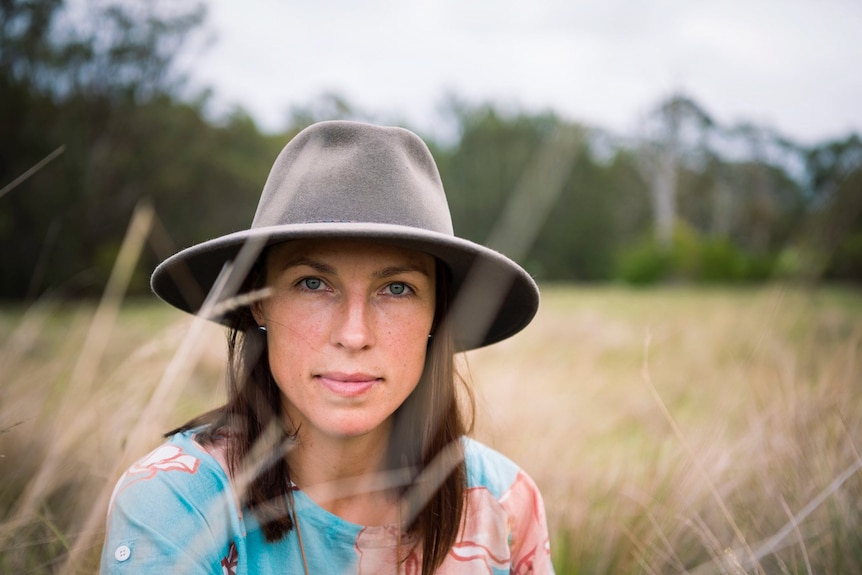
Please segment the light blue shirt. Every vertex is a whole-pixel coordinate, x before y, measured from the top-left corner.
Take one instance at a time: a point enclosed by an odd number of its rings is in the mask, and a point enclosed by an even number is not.
[[[163,573],[267,575],[304,573],[300,538],[310,574],[369,574],[396,573],[397,549],[409,550],[416,541],[403,534],[400,542],[396,525],[366,527],[346,521],[319,506],[300,490],[293,490],[300,535],[295,528],[279,542],[267,543],[256,519],[248,509],[239,507],[227,473],[212,453],[194,441],[192,431],[179,434],[128,469],[116,485],[109,510],[106,539],[101,562],[102,574]],[[473,440],[465,439],[468,486],[464,532],[436,573],[459,574],[554,573],[550,558],[546,518],[541,496],[533,481],[509,459]],[[401,573],[421,573],[421,545],[417,545],[402,564]]]

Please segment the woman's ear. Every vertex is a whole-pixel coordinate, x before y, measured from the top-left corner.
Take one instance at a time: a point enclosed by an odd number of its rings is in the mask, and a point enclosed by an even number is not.
[[[265,248],[262,254],[252,267],[248,279],[253,290],[266,290],[265,271],[265,265],[269,248]],[[254,298],[249,305],[250,310],[255,321],[259,327],[265,328],[266,323],[263,303],[266,296]]]
[[[262,300],[256,300],[250,304],[250,309],[253,316],[255,320],[259,327],[265,327],[265,318],[262,307]]]

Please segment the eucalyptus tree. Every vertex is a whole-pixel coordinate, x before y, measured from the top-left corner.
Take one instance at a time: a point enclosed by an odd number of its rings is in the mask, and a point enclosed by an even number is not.
[[[674,94],[662,102],[644,119],[638,139],[639,165],[643,175],[649,186],[651,196],[656,239],[661,245],[670,248],[673,238],[673,232],[677,217],[677,200],[680,172],[685,167],[699,172],[708,161],[711,154],[710,137],[715,125],[711,117],[692,98],[679,94]]]

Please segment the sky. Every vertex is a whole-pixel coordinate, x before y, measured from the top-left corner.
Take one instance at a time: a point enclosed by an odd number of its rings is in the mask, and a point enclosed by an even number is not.
[[[635,133],[649,111],[674,92],[694,98],[717,122],[728,125],[743,121],[770,127],[801,143],[816,143],[862,130],[862,0],[315,0],[210,0],[207,30],[212,41],[193,54],[192,85],[213,88],[215,113],[240,104],[268,132],[284,128],[291,107],[307,105],[323,93],[337,93],[361,110],[432,133],[440,119],[440,107],[449,93],[473,104],[491,102],[502,108],[535,112],[551,110],[570,120],[624,134]]]

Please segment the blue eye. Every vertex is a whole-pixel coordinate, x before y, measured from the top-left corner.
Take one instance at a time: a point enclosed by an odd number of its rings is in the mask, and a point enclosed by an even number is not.
[[[305,278],[300,281],[300,284],[305,288],[309,290],[314,291],[319,290],[323,282],[319,278],[315,278]]]
[[[387,286],[389,291],[393,295],[402,295],[406,293],[409,288],[404,283],[398,282],[393,282]]]

